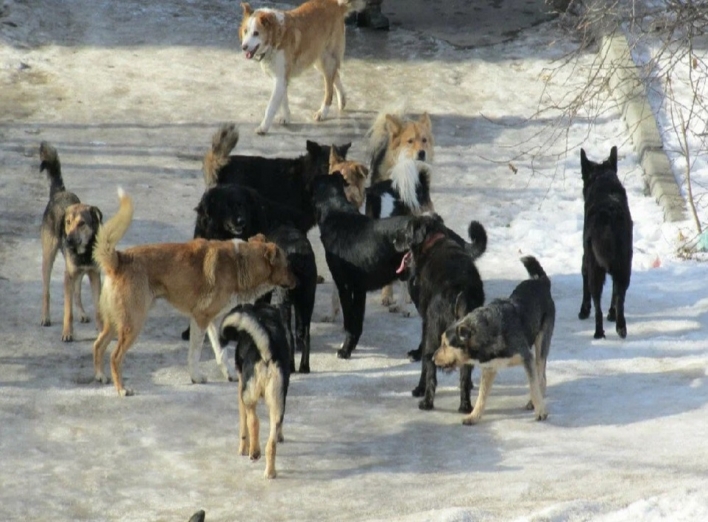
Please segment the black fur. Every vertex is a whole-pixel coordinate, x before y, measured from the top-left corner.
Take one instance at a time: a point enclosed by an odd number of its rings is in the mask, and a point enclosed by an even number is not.
[[[396,245],[399,250],[409,249],[412,256],[412,277],[409,281],[409,292],[423,320],[423,332],[421,340],[422,354],[422,366],[419,384],[411,393],[416,397],[423,397],[419,404],[420,409],[427,410],[434,408],[434,399],[437,382],[436,369],[432,359],[433,354],[440,345],[441,338],[446,329],[458,319],[483,304],[485,299],[482,281],[473,261],[486,250],[486,233],[480,223],[472,222],[468,230],[472,244],[466,247],[459,243],[465,243],[459,236],[451,234],[439,215],[412,217],[404,231],[396,240]],[[460,370],[460,389],[461,397],[459,411],[469,413],[472,409],[470,398],[472,366],[462,366]]]
[[[584,213],[582,274],[583,282],[583,295],[579,318],[584,319],[589,318],[591,307],[591,297],[595,310],[595,339],[604,338],[601,298],[607,272],[612,278],[612,298],[607,317],[607,321],[616,321],[616,331],[621,338],[625,338],[627,333],[624,311],[625,295],[630,283],[633,251],[633,224],[625,190],[617,175],[617,147],[612,147],[609,158],[600,164],[588,160],[585,151],[581,148],[581,170],[583,179]]]
[[[195,237],[220,240],[237,238],[245,240],[259,233],[263,233],[269,241],[276,243],[286,254],[291,269],[297,280],[297,287],[284,292],[280,308],[293,352],[291,371],[295,371],[294,350],[302,351],[299,373],[309,373],[310,339],[310,325],[314,307],[317,275],[315,257],[311,244],[302,230],[303,214],[297,210],[279,205],[262,197],[254,190],[238,185],[218,185],[204,192],[196,211]],[[292,330],[291,311],[293,307],[295,312],[295,335]]]
[[[362,214],[347,201],[344,193],[345,181],[339,173],[318,177],[313,184],[313,201],[328,266],[338,290],[341,304],[346,336],[337,357],[348,359],[355,348],[362,333],[367,292],[381,288],[398,278],[397,270],[403,257],[403,253],[397,252],[393,245],[394,239],[410,218],[406,217],[394,217],[377,220]]]
[[[194,514],[189,520],[189,522],[205,522],[205,512],[204,510],[200,510]]]
[[[300,225],[303,231],[307,231],[316,224],[310,191],[311,183],[318,176],[328,174],[329,165],[330,147],[307,140],[307,153],[297,158],[269,158],[257,156],[231,155],[228,159],[228,163],[216,173],[217,184],[236,184],[252,188],[263,196],[276,203],[297,209],[303,214],[304,220]],[[351,144],[336,146],[340,156],[344,158]]]

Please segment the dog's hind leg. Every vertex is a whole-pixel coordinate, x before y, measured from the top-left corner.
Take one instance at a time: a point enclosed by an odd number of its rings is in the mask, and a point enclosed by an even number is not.
[[[246,406],[243,400],[243,375],[239,373],[238,378],[238,396],[239,418],[239,446],[238,451],[239,455],[245,456],[249,454],[249,439],[247,425],[247,419]]]
[[[340,112],[344,110],[347,102],[346,95],[341,79],[339,72],[337,71],[334,78],[334,87],[336,92],[338,103],[338,108]]]
[[[421,384],[424,386],[423,397],[419,404],[419,409],[424,410],[432,410],[434,407],[434,401],[437,384],[436,368],[432,358],[435,351],[439,346],[441,334],[436,335],[437,331],[435,323],[431,327],[429,324],[424,335],[425,341],[424,349],[421,361],[422,367],[421,381],[417,390],[414,390],[414,396],[416,391],[420,391]]]
[[[629,285],[629,281],[623,277],[616,275],[613,278],[613,294],[615,291],[615,285],[617,288],[616,294],[617,294],[615,306],[616,306],[616,331],[622,339],[626,338],[627,333],[626,322],[624,311],[625,299],[627,289]]]
[[[215,319],[209,323],[206,331],[215,356],[215,359],[218,365],[221,369],[224,376],[230,382],[234,381],[234,376],[235,372],[228,362],[227,351],[220,345],[218,332]],[[190,356],[191,354],[191,336],[192,326],[190,323]],[[196,363],[198,365],[199,358],[198,356]],[[202,343],[203,341],[203,332],[202,334]]]
[[[463,419],[462,423],[465,425],[475,425],[481,418],[486,406],[486,400],[497,373],[496,369],[490,367],[486,367],[482,369],[481,383],[479,387],[478,396],[471,414]]]
[[[587,256],[588,254],[584,252],[582,262],[581,272],[583,288],[582,289],[582,298],[581,307],[578,316],[579,319],[583,320],[589,317],[591,309],[591,298],[588,279],[588,264],[589,262]]]
[[[339,293],[342,309],[345,333],[345,339],[340,349],[337,353],[338,358],[349,359],[353,350],[355,349],[362,332],[365,310],[366,298],[366,294],[365,290],[358,288],[353,288],[349,285],[342,284]]]
[[[605,271],[602,267],[595,265],[588,268],[588,283],[595,311],[595,329],[594,338],[597,339],[604,338],[605,336],[603,325],[603,318],[601,302],[602,293],[605,280]]]
[[[43,246],[42,267],[43,295],[41,326],[51,326],[50,309],[50,291],[51,273],[59,248],[60,244],[59,240],[55,238],[48,232],[43,229],[41,234],[42,248]]]
[[[81,279],[80,274],[73,274],[66,270],[64,277],[64,312],[62,338],[63,342],[73,342],[73,303],[75,291],[75,287],[77,286],[77,280]]]
[[[133,395],[135,391],[123,387],[121,370],[123,360],[125,355],[136,339],[144,324],[140,320],[139,324],[133,324],[125,325],[117,331],[118,341],[116,347],[111,355],[111,373],[114,384],[119,394],[124,397]]]
[[[192,383],[197,384],[203,384],[207,382],[207,378],[199,371],[199,363],[205,335],[205,329],[200,328],[196,320],[192,318],[190,322],[190,339],[188,357],[188,367]],[[218,362],[220,362],[223,357],[220,353]]]
[[[109,322],[105,321],[102,329],[93,345],[93,350],[94,370],[95,380],[106,385],[110,381],[104,372],[104,355],[107,347],[115,335],[115,332]]]
[[[326,119],[331,105],[334,92],[334,82],[338,65],[335,57],[325,54],[315,66],[322,72],[324,84],[325,95],[321,106],[314,116],[315,121],[322,121]]]
[[[279,373],[275,372],[277,376],[272,378],[266,387],[265,394],[265,401],[268,407],[269,413],[269,437],[266,446],[266,463],[265,478],[271,479],[276,477],[275,463],[277,442],[284,440],[282,434],[282,423],[284,416],[283,383]]]
[[[529,355],[522,363],[527,374],[530,390],[531,400],[535,414],[535,419],[539,421],[547,420],[548,415],[545,406],[539,374],[537,372],[537,367],[536,363],[530,355],[531,353],[529,348],[524,349]]]
[[[393,284],[389,284],[382,288],[381,295],[381,302],[384,307],[389,307],[395,304],[395,301],[393,297]],[[394,312],[397,310],[391,310]]]
[[[460,378],[460,405],[457,412],[464,413],[471,413],[473,410],[471,402],[472,376],[473,365],[464,365],[459,368]]]
[[[295,312],[296,345],[301,352],[301,357],[299,369],[299,373],[305,374],[310,373],[310,365],[309,361],[310,357],[310,336],[311,310],[308,312],[307,310],[303,311],[296,307]]]
[[[256,410],[256,403],[252,404],[245,404],[249,443],[249,454],[250,460],[254,461],[260,459],[261,453],[259,439],[259,421]]]

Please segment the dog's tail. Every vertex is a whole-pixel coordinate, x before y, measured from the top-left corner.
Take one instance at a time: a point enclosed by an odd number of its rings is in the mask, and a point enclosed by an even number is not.
[[[337,0],[338,5],[345,8],[344,14],[345,16],[352,12],[359,12],[363,10],[366,6],[366,0]]]
[[[466,252],[475,260],[481,256],[486,251],[487,243],[487,236],[486,231],[482,224],[477,221],[471,221],[468,230],[468,235],[472,244],[466,244],[465,247]]]
[[[222,321],[220,329],[220,343],[222,347],[238,338],[237,332],[243,332],[247,334],[251,337],[259,352],[263,360],[267,362],[271,359],[270,344],[269,336],[267,331],[254,316],[246,312],[241,307],[237,307],[227,314]]]
[[[529,275],[533,279],[537,279],[547,281],[550,283],[550,280],[539,262],[534,256],[523,256],[521,260]]]
[[[107,222],[99,228],[97,235],[93,253],[94,260],[98,263],[102,270],[107,273],[111,273],[116,271],[119,264],[119,260],[118,253],[115,249],[117,243],[126,233],[131,223],[134,209],[132,199],[122,188],[118,188],[119,206],[118,212]]]
[[[40,162],[40,172],[45,171],[46,169],[48,179],[50,180],[50,199],[56,192],[66,191],[61,171],[61,166],[56,148],[45,141],[42,141],[39,148]]]
[[[234,149],[238,142],[239,138],[239,133],[234,124],[223,124],[213,136],[211,148],[205,155],[203,162],[203,172],[206,188],[209,188],[217,184],[219,171],[228,163],[230,153]]]

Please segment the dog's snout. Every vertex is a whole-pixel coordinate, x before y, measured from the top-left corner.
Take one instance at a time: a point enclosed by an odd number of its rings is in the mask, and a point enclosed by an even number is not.
[[[417,159],[420,161],[425,161],[426,157],[426,153],[424,150],[420,150],[417,155]]]
[[[242,44],[242,49],[244,52],[248,50],[248,45],[244,44],[243,46]]]

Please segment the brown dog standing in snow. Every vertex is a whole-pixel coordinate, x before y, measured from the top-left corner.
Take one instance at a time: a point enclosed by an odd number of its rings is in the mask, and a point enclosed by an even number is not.
[[[283,11],[268,8],[254,9],[247,3],[242,3],[243,15],[239,36],[247,59],[256,59],[275,80],[274,89],[263,119],[256,130],[257,134],[265,134],[269,129],[278,110],[282,107],[281,123],[288,124],[291,117],[288,101],[287,90],[290,79],[313,65],[322,73],[325,84],[325,95],[321,108],[315,113],[314,120],[319,121],[326,119],[336,89],[339,111],[343,110],[346,104],[346,97],[339,74],[345,47],[345,30],[344,19],[352,11],[363,9],[364,3],[360,0],[310,0],[293,10]]]

